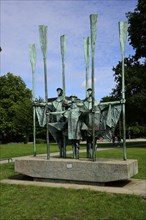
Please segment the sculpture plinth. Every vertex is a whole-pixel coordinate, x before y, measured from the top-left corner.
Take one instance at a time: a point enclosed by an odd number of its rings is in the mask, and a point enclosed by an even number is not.
[[[97,158],[97,159],[94,163],[90,160],[86,158],[78,160],[67,158],[65,159],[61,158],[57,158],[51,157],[48,161],[45,156],[38,156],[36,157],[26,157],[19,159],[15,160],[15,171],[34,178],[35,179],[43,179],[46,181],[52,180],[65,181],[97,183],[104,183],[114,181],[127,180],[138,173],[138,165],[137,160],[126,160],[126,161],[118,159]]]

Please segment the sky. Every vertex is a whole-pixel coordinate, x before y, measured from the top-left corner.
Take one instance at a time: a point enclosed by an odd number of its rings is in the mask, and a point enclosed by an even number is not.
[[[86,37],[90,36],[90,14],[98,14],[97,29],[97,35],[95,49],[95,98],[99,101],[102,97],[110,95],[115,85],[112,68],[116,66],[121,59],[121,55],[118,24],[119,21],[127,21],[126,13],[130,11],[133,12],[137,4],[137,0],[63,0],[10,0],[1,0],[1,18],[0,22],[1,28],[1,36],[0,43],[2,48],[1,57],[1,67],[0,74],[3,75],[10,72],[21,77],[26,84],[27,88],[32,89],[32,72],[29,53],[29,44],[35,43],[37,55],[35,74],[35,88],[36,98],[45,98],[44,73],[43,58],[40,43],[38,25],[44,25],[48,26],[48,38],[47,61],[48,96],[49,98],[58,96],[56,90],[58,87],[62,87],[62,67],[60,43],[60,36],[66,35],[66,47],[65,72],[66,96],[75,95],[81,99],[85,99],[85,75],[86,77],[83,40]],[[134,54],[134,50],[129,44],[127,38],[125,56],[127,57]],[[89,81],[91,81],[91,61],[90,59],[89,72]]]

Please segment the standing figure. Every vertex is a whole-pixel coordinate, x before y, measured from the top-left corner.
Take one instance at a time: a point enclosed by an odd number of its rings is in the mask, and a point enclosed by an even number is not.
[[[63,128],[66,122],[65,121],[65,117],[63,117],[64,109],[63,105],[64,101],[63,90],[61,88],[57,88],[57,90],[58,96],[56,100],[52,102],[52,112],[50,112],[51,123],[49,123],[49,128],[52,135],[58,144],[60,153],[60,157],[66,157],[66,148],[65,139],[63,133]]]
[[[64,102],[63,90],[61,88],[57,88],[57,90],[56,90],[58,94],[58,96],[56,100],[52,102],[52,111],[55,112],[62,112],[63,110],[63,100]],[[54,120],[52,121],[56,122],[60,121],[62,117],[62,116],[63,115],[59,114],[54,116]]]
[[[85,134],[87,142],[87,158],[92,158],[93,148],[93,143],[92,130],[91,126],[92,128],[92,116],[93,118],[92,113],[92,90],[93,89],[89,88],[87,90],[87,97],[83,102],[83,104],[85,112],[88,112],[86,113],[85,114],[85,124],[87,125],[88,129],[87,131],[86,129],[86,134]]]
[[[79,118],[81,114],[79,107],[77,105],[77,97],[74,95],[73,95],[69,98],[71,98],[71,102],[70,106],[66,112],[65,112],[64,116],[67,118],[68,122],[68,140],[71,141],[73,148],[73,158],[78,159],[79,159],[79,141],[81,138],[81,120],[80,122]]]

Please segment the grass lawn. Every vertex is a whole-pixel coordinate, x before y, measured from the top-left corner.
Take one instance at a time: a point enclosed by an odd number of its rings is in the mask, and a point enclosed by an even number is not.
[[[0,200],[1,204],[1,220],[62,220],[145,220],[145,212],[146,204],[145,200],[140,197],[131,195],[127,195],[115,194],[99,192],[88,190],[78,190],[58,188],[54,188],[31,186],[13,185],[1,184],[1,196]]]
[[[33,144],[0,144],[0,158],[4,158],[11,157],[11,158],[21,156],[33,155]],[[44,154],[48,151],[47,150],[46,144],[36,144],[36,153],[39,154]],[[141,144],[143,148],[146,148],[146,142],[144,146],[144,142],[131,142],[127,143],[127,145],[128,148],[135,146],[136,147],[141,147]],[[113,148],[112,143],[98,143],[98,147],[101,148]],[[58,152],[58,148],[57,144],[53,143],[50,143],[50,152]],[[86,148],[86,146],[85,144],[81,144],[80,147],[80,149],[82,149]],[[67,150],[72,150],[72,148],[69,144],[69,146],[67,146]]]
[[[0,200],[0,220],[74,220],[144,220],[146,213],[146,201],[141,197],[132,195],[116,194],[99,192],[88,190],[78,190],[58,188],[45,187],[16,185],[0,184],[1,189]],[[139,169],[139,173],[134,178],[146,179],[146,147],[135,147],[129,146],[127,149],[127,159],[138,159]],[[31,144],[25,145],[1,145],[0,148],[1,158],[6,157],[12,157],[26,155],[31,155],[33,148]],[[123,158],[123,150],[120,148],[116,148],[105,151],[97,151],[97,158]],[[14,163],[0,164],[0,179],[8,178],[12,178],[13,176],[18,174],[14,172]],[[41,145],[37,145],[37,149],[38,153],[46,153],[46,144]],[[55,152],[59,150],[55,144],[51,146],[51,152]],[[81,157],[85,157],[85,152],[79,156]],[[84,144],[81,148],[85,148]]]
[[[33,144],[1,144],[0,147],[0,158],[15,157],[22,156],[33,155]],[[47,152],[47,149],[46,144],[37,144],[36,147],[37,154],[42,154]],[[58,150],[58,146],[55,144],[51,144],[50,149],[51,152],[57,152]]]
[[[138,163],[139,173],[133,178],[146,179],[146,146],[141,146],[141,142],[136,142],[138,143],[127,143],[127,159],[138,159]],[[33,154],[33,145],[31,144],[8,144],[4,145],[0,145],[0,158],[13,157],[31,155]],[[102,151],[98,151],[97,149],[96,157],[99,158],[116,158],[123,159],[123,149],[121,148],[117,148],[115,147],[114,149],[112,148],[110,150]],[[13,162],[8,164],[1,164],[0,167],[0,178],[8,178],[10,174],[10,176],[15,175],[14,170],[14,166]],[[46,144],[37,144],[37,153],[40,154],[42,153],[46,153]],[[53,152],[58,152],[58,146],[55,144],[50,144],[50,151]],[[111,143],[106,143],[108,144],[101,143],[103,144],[98,144],[98,147],[112,147]],[[86,157],[86,153],[80,153],[80,157]],[[80,148],[81,149],[85,149],[85,145],[83,143]],[[67,150],[72,150],[71,146],[67,146]],[[67,155],[67,157],[72,157],[72,155]]]

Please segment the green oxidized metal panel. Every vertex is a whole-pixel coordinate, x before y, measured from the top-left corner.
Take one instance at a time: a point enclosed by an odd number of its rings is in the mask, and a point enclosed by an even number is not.
[[[125,51],[126,42],[127,36],[128,22],[119,22],[119,29],[120,43],[122,55],[122,57],[124,57]]]
[[[36,62],[36,49],[35,44],[30,44],[32,45],[29,45],[30,56],[30,60],[32,68],[32,72],[35,72]]]
[[[44,25],[39,25],[40,40],[41,50],[42,48],[43,57],[46,58],[47,52],[48,43],[47,40],[48,27]]]
[[[96,14],[91,14],[90,16],[90,20],[91,34],[91,43],[92,53],[94,53],[95,47],[96,38],[97,26],[97,19],[98,15]]]

